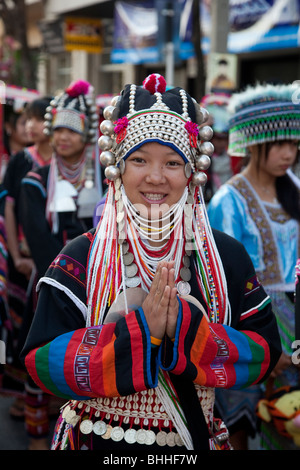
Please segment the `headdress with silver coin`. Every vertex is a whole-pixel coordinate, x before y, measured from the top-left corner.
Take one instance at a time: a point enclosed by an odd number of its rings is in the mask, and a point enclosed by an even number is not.
[[[84,151],[81,161],[75,165],[73,170],[69,168],[67,172],[73,171],[75,176],[76,172],[80,180],[85,179],[84,188],[80,190],[77,200],[78,212],[78,217],[92,217],[95,205],[99,200],[102,191],[100,182],[97,176],[100,170],[97,159],[93,158],[95,154],[98,137],[98,133],[99,119],[94,98],[94,90],[90,83],[83,80],[78,80],[70,84],[65,91],[57,95],[50,103],[45,115],[44,134],[51,136],[54,130],[60,128],[67,128],[81,135],[83,141],[86,145]],[[51,199],[48,209],[50,213],[57,212],[72,211],[76,210],[74,199],[76,191],[74,185],[68,184],[67,178],[57,178],[60,180],[58,185],[54,189],[55,193]],[[60,157],[56,155],[52,160],[52,173],[58,173],[57,166],[57,160]]]
[[[206,174],[214,148],[210,141],[213,133],[211,128],[205,124],[209,114],[183,89],[178,87],[167,89],[165,80],[160,74],[152,74],[144,80],[143,86],[126,85],[120,95],[114,98],[109,106],[104,109],[104,120],[100,126],[101,136],[98,142],[101,150],[100,161],[105,168],[105,174],[110,183],[103,211],[97,227],[93,245],[89,254],[88,289],[88,305],[87,324],[100,324],[109,321],[110,316],[120,310],[120,304],[125,312],[138,303],[142,301],[149,291],[159,260],[175,261],[175,273],[177,289],[180,296],[189,296],[191,291],[190,283],[191,277],[190,263],[195,263],[195,271],[209,307],[210,320],[216,322],[229,320],[229,310],[225,277],[209,223],[201,188],[206,182]],[[171,147],[184,159],[187,182],[185,190],[179,201],[163,214],[163,223],[155,225],[155,221],[144,219],[128,199],[122,183],[122,178],[128,156],[144,144],[150,142],[157,142]],[[211,269],[218,262],[218,269]],[[107,304],[110,308],[107,315]],[[155,241],[160,242],[156,247]]]

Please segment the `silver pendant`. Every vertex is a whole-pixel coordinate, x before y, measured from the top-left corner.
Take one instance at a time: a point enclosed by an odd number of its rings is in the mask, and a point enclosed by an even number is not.
[[[175,435],[175,442],[176,446],[182,446],[184,445],[182,440],[179,434],[177,432]]]
[[[73,410],[71,409],[67,411],[65,415],[65,420],[69,425],[71,420],[71,419],[76,416],[76,412]]]
[[[119,231],[118,236],[118,243],[122,245],[125,242],[126,238],[125,232],[122,230],[123,231]]]
[[[140,278],[137,276],[133,276],[135,277],[127,278],[126,278],[125,282],[126,286],[130,288],[133,287],[138,287],[141,282]]]
[[[183,261],[183,265],[188,268],[190,267],[190,257],[186,255],[184,255],[182,261]]]
[[[111,425],[107,425],[107,427],[106,432],[102,435],[101,436],[102,438],[106,440],[110,438],[112,430],[112,426]]]
[[[133,263],[128,266],[125,267],[126,275],[126,277],[133,278],[131,277],[135,277],[138,271],[138,268],[136,264],[134,263]]]
[[[124,440],[129,444],[134,444],[136,441],[136,430],[134,429],[128,429],[127,431],[126,429],[124,436]]]
[[[127,252],[123,257],[123,259],[125,266],[128,266],[132,264],[134,260],[134,256],[133,253],[129,252]]]
[[[128,251],[129,249],[129,244],[127,241],[123,243],[122,246],[122,252],[124,256]]]
[[[166,442],[169,447],[174,447],[176,445],[175,442],[175,433],[172,431],[168,433],[166,437]]]
[[[120,442],[123,438],[124,436],[124,432],[123,428],[117,426],[113,428],[112,427],[111,435],[111,439],[116,442]]]
[[[117,201],[117,211],[119,212],[123,211],[124,207],[124,204],[122,199],[121,199]]]
[[[90,434],[93,430],[93,422],[91,420],[87,419],[86,419],[82,421],[80,425],[80,429],[81,433],[86,434]]]
[[[152,445],[154,444],[156,440],[156,436],[154,432],[151,430],[147,430],[146,433],[146,437],[145,444],[148,445]]]
[[[107,427],[107,426],[105,422],[101,420],[97,421],[96,421],[93,426],[93,432],[97,435],[103,436],[102,435],[106,433]]]
[[[156,441],[159,446],[164,446],[166,445],[166,441],[167,433],[164,431],[160,431],[156,436]]]
[[[186,242],[185,247],[185,251],[186,255],[191,256],[193,248],[193,244],[190,242]]]
[[[62,417],[64,420],[71,409],[70,405],[68,405],[64,407],[62,414]]]
[[[80,421],[81,417],[77,415],[74,416],[70,419],[69,424],[74,427],[76,426],[79,421]]]
[[[183,281],[179,281],[177,285],[177,289],[179,296],[185,296],[190,294],[191,290],[190,284],[187,282]]]
[[[145,444],[146,443],[147,435],[147,431],[143,429],[139,429],[136,433],[136,439],[137,443],[141,444]]]
[[[191,273],[189,268],[185,267],[184,267],[180,269],[180,276],[182,280],[187,282],[190,281],[191,277]]]

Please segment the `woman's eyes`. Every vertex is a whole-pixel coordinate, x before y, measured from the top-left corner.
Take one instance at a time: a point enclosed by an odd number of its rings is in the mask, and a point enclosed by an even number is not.
[[[165,163],[165,166],[169,166],[174,167],[181,166],[182,164],[183,163],[176,160],[170,160]],[[140,163],[147,164],[147,160],[141,157],[133,157],[128,160],[136,163]]]

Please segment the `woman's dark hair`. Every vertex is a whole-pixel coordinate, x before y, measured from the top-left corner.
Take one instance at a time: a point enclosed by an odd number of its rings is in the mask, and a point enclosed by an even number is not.
[[[300,221],[300,193],[299,189],[289,176],[290,175],[286,174],[281,176],[276,179],[276,188],[277,198],[280,203],[287,213],[293,218]],[[267,159],[269,152],[274,143],[267,143],[265,150],[265,158]],[[292,142],[290,141],[286,141],[278,142],[277,140],[276,144],[282,144],[285,142]],[[296,162],[298,162],[300,155],[298,150]]]
[[[299,190],[295,184],[291,179],[287,173],[285,175],[277,178],[276,183],[276,187],[277,197],[282,206],[289,215],[296,220],[300,221],[300,199]]]
[[[46,112],[46,108],[49,106],[50,102],[52,99],[52,97],[44,97],[34,100],[26,105],[26,109],[25,110],[27,118],[31,118],[34,117],[38,119],[43,120]]]
[[[10,104],[5,104],[4,109],[4,123],[10,124],[11,127],[15,130],[16,128],[18,119],[22,116],[24,112],[24,108],[20,109],[19,111],[15,111],[13,105],[14,104],[8,103]],[[4,125],[3,139],[4,147],[9,154],[10,152],[10,141],[9,136],[6,130],[6,128]]]

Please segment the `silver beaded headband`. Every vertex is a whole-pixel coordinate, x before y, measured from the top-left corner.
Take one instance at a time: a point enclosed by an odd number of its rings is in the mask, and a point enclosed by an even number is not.
[[[121,96],[114,97],[110,106],[104,109],[104,120],[99,127],[102,135],[99,139],[98,143],[101,150],[100,161],[105,168],[105,175],[111,181],[115,181],[124,171],[125,161],[127,157],[145,143],[154,141],[171,147],[180,154],[186,163],[185,172],[188,179],[193,172],[192,180],[195,185],[204,185],[208,179],[204,171],[210,167],[210,158],[213,154],[214,148],[210,140],[213,134],[212,128],[206,125],[199,127],[208,120],[208,112],[192,99],[195,109],[197,123],[193,122],[188,113],[188,101],[187,94],[183,89],[179,89],[182,105],[182,113],[175,112],[163,100],[163,89],[159,88],[154,91],[155,101],[152,106],[145,109],[135,110],[137,86],[131,84],[129,96],[129,109],[126,115],[118,119]]]

